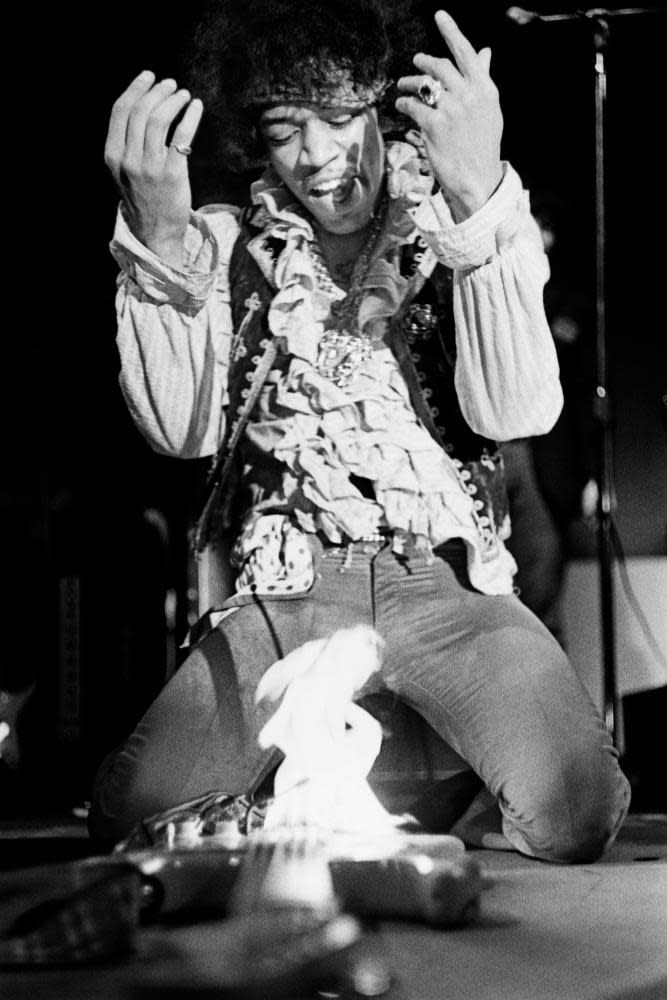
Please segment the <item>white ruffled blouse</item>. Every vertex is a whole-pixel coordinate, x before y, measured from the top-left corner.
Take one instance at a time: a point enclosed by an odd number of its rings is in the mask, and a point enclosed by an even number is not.
[[[417,419],[396,360],[384,339],[388,322],[406,293],[409,282],[397,270],[400,247],[420,234],[430,247],[419,267],[428,274],[439,259],[455,270],[454,303],[458,350],[456,384],[463,413],[476,433],[499,440],[545,432],[555,421],[562,402],[555,351],[542,306],[542,288],[549,271],[518,175],[506,164],[503,182],[487,204],[471,218],[455,226],[442,196],[429,196],[431,179],[422,175],[414,147],[399,142],[387,147],[388,214],[365,279],[359,309],[359,324],[373,349],[350,385],[341,389],[316,369],[319,341],[330,323],[331,294],[318,285],[312,251],[313,229],[290,194],[269,171],[252,189],[263,229],[249,248],[276,291],[267,316],[283,358],[265,384],[241,446],[248,479],[262,482],[261,502],[250,512],[235,549],[239,591],[302,591],[313,582],[301,532],[320,532],[336,544],[391,529],[395,549],[430,549],[454,537],[466,541],[471,584],[484,593],[510,592],[515,565],[501,540],[489,551],[476,528],[474,506],[454,463]],[[157,450],[189,457],[215,453],[223,428],[231,329],[227,267],[238,226],[233,208],[211,205],[193,216],[187,239],[187,262],[182,271],[164,264],[133,237],[120,213],[111,250],[121,266],[118,303],[121,386],[137,425]],[[276,262],[261,253],[262,238],[277,236],[284,246]],[[374,499],[364,496],[349,477],[360,476],[372,483]],[[267,483],[265,469],[281,470]],[[501,539],[509,528],[498,525]]]

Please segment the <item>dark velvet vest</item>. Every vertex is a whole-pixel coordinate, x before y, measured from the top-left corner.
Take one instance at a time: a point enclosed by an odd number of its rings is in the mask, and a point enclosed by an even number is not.
[[[452,301],[452,271],[438,264],[389,332],[389,343],[407,384],[414,410],[431,435],[453,460],[462,488],[473,498],[475,522],[482,542],[483,559],[494,558],[497,546],[497,532],[508,514],[502,460],[497,444],[473,432],[462,415],[454,385],[456,349]],[[258,233],[246,215],[230,260],[230,281],[233,328],[228,385],[229,397],[225,435],[209,476],[208,499],[198,525],[196,545],[199,551],[236,527],[235,501],[240,484],[236,449],[266,378],[277,358],[277,349],[267,324],[267,311],[275,292],[247,248]],[[401,269],[408,279],[416,272],[425,247],[420,242],[404,247]],[[276,260],[282,249],[282,242],[266,239],[261,250]]]

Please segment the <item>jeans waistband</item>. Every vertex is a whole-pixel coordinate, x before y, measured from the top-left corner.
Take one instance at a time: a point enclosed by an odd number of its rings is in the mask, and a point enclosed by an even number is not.
[[[383,548],[391,542],[393,537],[393,531],[382,531],[374,532],[354,540],[349,539],[339,542],[334,542],[329,539],[321,532],[317,532],[317,537],[325,551],[339,552],[343,553],[351,549],[355,549],[371,551],[378,551]]]
[[[337,544],[325,539],[319,538],[322,545],[321,558],[329,560],[333,559],[341,564],[339,571],[343,572],[359,558],[375,556],[391,546],[393,535],[391,531],[375,533],[356,540]],[[441,559],[448,564],[467,581],[467,554],[465,542],[460,538],[453,538],[434,547],[431,558],[424,553],[420,558],[430,562]],[[397,554],[397,558],[410,563],[416,556],[407,554],[403,556]]]

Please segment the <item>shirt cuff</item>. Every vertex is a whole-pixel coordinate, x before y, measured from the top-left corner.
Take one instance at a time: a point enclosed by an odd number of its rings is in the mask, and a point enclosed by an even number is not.
[[[206,300],[214,284],[219,260],[218,245],[207,223],[200,214],[192,211],[185,238],[185,263],[181,269],[166,263],[136,238],[128,226],[121,206],[118,211],[113,239],[110,244],[110,250],[122,271],[132,278],[144,293],[157,302],[199,309]]]
[[[455,270],[474,268],[489,262],[503,246],[510,242],[521,227],[523,219],[529,211],[529,194],[523,188],[519,176],[509,163],[503,162],[503,179],[494,193],[480,209],[467,219],[456,224],[441,191],[426,199],[411,213],[423,239],[437,256],[440,262]]]

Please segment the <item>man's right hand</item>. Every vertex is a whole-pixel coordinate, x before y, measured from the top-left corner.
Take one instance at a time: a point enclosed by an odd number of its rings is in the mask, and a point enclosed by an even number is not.
[[[121,192],[129,225],[135,236],[165,261],[175,266],[183,265],[184,239],[191,209],[191,193],[186,155],[174,147],[190,147],[204,108],[198,99],[191,100],[188,90],[179,89],[172,78],[156,83],[153,72],[144,71],[134,80],[113,106],[105,149],[105,160]],[[186,107],[185,113],[174,131],[170,146],[166,145],[167,136],[174,119]]]

